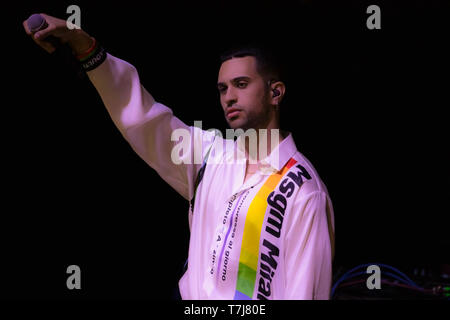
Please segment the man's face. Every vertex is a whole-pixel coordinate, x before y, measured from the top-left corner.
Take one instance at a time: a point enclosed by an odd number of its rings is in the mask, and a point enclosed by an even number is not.
[[[233,58],[224,62],[220,68],[218,78],[218,88],[220,95],[220,100],[225,114],[226,120],[232,129],[242,128],[244,130],[251,128],[258,129],[266,127],[273,115],[273,108],[270,108],[265,82],[261,75],[257,72],[257,63],[255,57],[251,56],[245,57]]]

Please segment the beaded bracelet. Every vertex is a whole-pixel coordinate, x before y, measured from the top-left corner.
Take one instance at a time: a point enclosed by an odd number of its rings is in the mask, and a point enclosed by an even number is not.
[[[85,59],[86,58],[93,52],[97,45],[97,42],[95,38],[94,37],[90,37],[93,41],[93,42],[89,49],[82,53],[76,56],[77,59],[80,60],[80,61]]]

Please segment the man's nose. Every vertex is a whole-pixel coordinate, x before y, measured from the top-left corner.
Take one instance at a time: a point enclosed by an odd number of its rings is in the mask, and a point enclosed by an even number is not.
[[[228,88],[228,89],[225,95],[224,100],[227,107],[231,107],[233,105],[237,103],[237,98],[236,91],[232,88]]]

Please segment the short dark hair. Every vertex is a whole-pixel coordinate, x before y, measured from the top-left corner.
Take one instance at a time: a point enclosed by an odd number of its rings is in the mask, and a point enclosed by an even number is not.
[[[276,81],[280,81],[283,77],[281,68],[278,60],[274,51],[270,48],[266,46],[258,44],[246,44],[244,45],[238,45],[231,48],[221,54],[220,59],[221,64],[224,62],[233,58],[238,58],[242,57],[251,56],[255,57],[257,65],[257,70],[259,74],[263,77],[265,81],[275,80]]]

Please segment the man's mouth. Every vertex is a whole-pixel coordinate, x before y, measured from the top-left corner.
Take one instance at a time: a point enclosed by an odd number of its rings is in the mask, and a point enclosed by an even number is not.
[[[227,119],[231,120],[232,119],[238,116],[240,112],[240,110],[236,108],[232,107],[231,108],[227,110],[226,115]]]
[[[234,111],[227,114],[228,119],[230,119],[230,120],[238,116],[240,112],[241,111]]]

